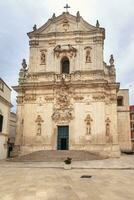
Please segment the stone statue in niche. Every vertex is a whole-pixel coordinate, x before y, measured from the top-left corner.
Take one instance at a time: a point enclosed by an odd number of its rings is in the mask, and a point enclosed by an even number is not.
[[[88,49],[86,52],[86,62],[89,63],[91,62],[90,51]]]
[[[41,136],[42,127],[40,126],[42,126],[42,122],[44,122],[41,117],[42,116],[38,115],[36,121],[35,121],[37,124],[37,136]]]
[[[45,66],[46,62],[46,56],[44,51],[41,52],[41,57],[40,58],[41,64],[44,64]]]
[[[37,134],[39,137],[41,134],[41,123],[38,123]]]
[[[111,142],[111,138],[110,129],[110,122],[111,122],[109,118],[107,118],[106,121],[106,140],[107,142]]]
[[[86,63],[91,63],[91,49],[93,48],[89,47],[84,48],[86,49]]]
[[[86,135],[91,135],[91,122],[93,121],[90,116],[90,114],[88,114],[85,120],[86,124]]]

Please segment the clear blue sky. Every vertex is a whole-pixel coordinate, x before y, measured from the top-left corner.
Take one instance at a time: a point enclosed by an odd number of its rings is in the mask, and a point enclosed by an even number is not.
[[[95,25],[97,18],[99,21],[101,26],[106,29],[105,52],[105,56],[104,60],[108,63],[110,54],[114,54],[115,62],[116,65],[117,81],[121,83],[121,88],[130,88],[130,103],[134,105],[134,19],[134,11],[133,0],[110,0],[112,1],[104,0],[85,0],[81,1],[75,0],[37,0],[39,1],[31,0],[1,0],[0,3],[0,70],[0,76],[10,87],[17,84],[19,70],[21,66],[22,59],[25,58],[28,60],[28,52],[29,50],[27,32],[31,31],[34,24],[38,24],[38,27],[45,23],[55,12],[57,16],[64,11],[64,7],[67,2],[71,6],[70,13],[75,15],[78,10],[79,10],[82,17],[91,24]],[[12,92],[12,103],[15,104],[15,92]]]

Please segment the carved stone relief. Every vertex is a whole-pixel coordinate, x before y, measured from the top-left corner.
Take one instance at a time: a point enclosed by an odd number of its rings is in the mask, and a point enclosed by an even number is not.
[[[84,101],[86,105],[90,105],[92,101],[92,97],[88,95],[84,100]]]
[[[54,111],[52,117],[52,119],[56,122],[71,122],[69,121],[73,119],[73,109],[71,103],[71,97],[69,89],[65,84],[65,82],[62,82],[62,79],[61,82],[61,87],[56,89],[55,92],[55,96]]]
[[[45,99],[47,102],[53,102],[54,98],[53,96],[46,96]]]
[[[72,110],[73,109],[67,108],[63,110],[61,109],[55,109],[53,115],[52,114],[52,119],[56,122],[60,122],[58,121],[63,122],[65,122],[63,121],[68,122],[69,122],[73,119]]]
[[[26,102],[29,102],[36,101],[36,95],[34,94],[26,94],[24,98],[25,103]]]
[[[105,95],[103,94],[95,94],[94,96],[93,94],[93,99],[96,101],[104,101],[105,99]]]
[[[69,44],[66,46],[57,45],[54,49],[54,56],[55,54],[57,58],[65,56],[72,58],[72,57],[76,57],[76,55],[77,49],[72,46],[72,45]]]
[[[67,18],[64,18],[63,23],[63,27],[64,31],[67,31],[68,30],[70,25],[69,26],[69,22]]]

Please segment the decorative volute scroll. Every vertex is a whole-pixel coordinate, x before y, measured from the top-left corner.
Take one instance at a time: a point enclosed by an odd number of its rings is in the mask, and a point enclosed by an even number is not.
[[[93,121],[90,115],[91,114],[88,114],[85,119],[86,125],[86,135],[91,135],[91,122]]]
[[[37,124],[37,134],[36,132],[37,136],[41,136],[42,128],[43,127],[41,127],[43,122],[44,122],[41,117],[42,116],[38,115],[35,121]]]
[[[46,65],[46,50],[41,50],[40,53],[41,51],[40,56],[40,64],[42,65]]]
[[[91,52],[92,48],[89,46],[87,47],[85,47],[86,53],[86,59],[85,57],[86,63],[91,63]]]
[[[65,56],[72,58],[72,57],[76,57],[76,55],[77,49],[72,46],[73,45],[67,44],[69,45],[62,45],[64,46],[58,45],[54,48],[54,54],[55,54],[57,58]]]
[[[106,124],[106,142],[111,143],[109,142],[113,142],[112,141],[110,130],[110,125],[111,121],[110,121],[109,117],[105,120]]]

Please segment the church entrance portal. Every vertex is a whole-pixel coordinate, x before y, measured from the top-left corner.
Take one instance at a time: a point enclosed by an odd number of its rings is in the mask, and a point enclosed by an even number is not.
[[[58,130],[57,143],[57,150],[68,150],[69,148],[69,126],[58,126]]]

